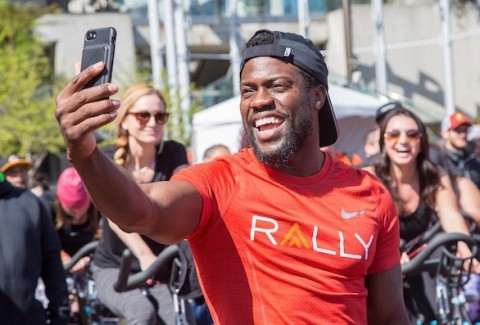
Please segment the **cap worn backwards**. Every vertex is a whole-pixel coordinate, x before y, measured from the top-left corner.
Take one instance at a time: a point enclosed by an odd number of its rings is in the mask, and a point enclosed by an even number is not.
[[[378,125],[386,115],[386,114],[392,110],[400,108],[403,108],[402,104],[400,102],[396,101],[391,101],[393,102],[389,102],[379,107],[376,112],[375,116],[375,120]]]
[[[247,61],[253,58],[267,56],[277,58],[290,63],[305,71],[311,75],[321,84],[325,86],[327,92],[324,105],[319,113],[320,147],[331,145],[336,142],[338,135],[338,129],[337,122],[331,102],[328,93],[328,70],[321,53],[314,45],[312,41],[294,33],[288,33],[276,31],[260,30],[253,35],[251,39],[255,38],[259,33],[271,33],[274,37],[273,43],[269,44],[263,44],[250,46],[245,49],[242,60],[240,70],[240,76]]]

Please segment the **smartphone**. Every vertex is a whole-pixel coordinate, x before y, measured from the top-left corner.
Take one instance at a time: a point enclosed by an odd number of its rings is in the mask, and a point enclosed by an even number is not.
[[[106,27],[102,28],[89,29],[85,34],[84,39],[84,45],[82,53],[81,66],[82,71],[91,65],[101,61],[105,62],[105,67],[103,72],[90,81],[86,86],[87,88],[105,83],[111,82],[112,78],[113,66],[117,33],[115,28],[111,27]]]

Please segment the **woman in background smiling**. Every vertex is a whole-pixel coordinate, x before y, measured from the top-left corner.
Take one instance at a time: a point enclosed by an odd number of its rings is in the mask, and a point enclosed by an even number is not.
[[[382,120],[380,126],[380,155],[375,165],[365,168],[375,174],[390,192],[395,202],[399,217],[400,225],[400,237],[407,243],[413,243],[422,236],[436,220],[437,216],[444,231],[469,234],[467,225],[457,205],[457,200],[448,175],[429,160],[429,143],[425,125],[414,113],[402,107],[398,107],[388,112]],[[427,322],[435,319],[435,315],[426,295],[422,275],[406,277],[404,294],[406,306],[410,313],[416,315],[420,312]],[[464,243],[459,243],[457,254],[463,257],[471,256],[470,248]],[[406,263],[411,256],[403,252],[401,262]],[[478,272],[478,262],[474,260],[473,270]]]
[[[160,92],[148,84],[139,84],[128,89],[123,96],[117,118],[117,134],[116,151],[114,155],[114,161],[132,174],[138,183],[146,183],[169,180],[173,173],[188,165],[186,150],[185,146],[172,140],[164,141],[165,126],[169,115],[164,98]],[[134,256],[132,263],[131,272],[135,273],[148,268],[165,246],[137,233],[125,233],[116,225],[105,218],[103,225],[103,234],[94,256],[93,274],[100,300],[112,311],[125,319],[127,324],[155,324],[157,316],[161,319],[161,324],[175,324],[175,318],[172,298],[166,284],[157,284],[148,290],[158,303],[158,309],[137,289],[121,293],[114,292],[113,285],[118,276],[123,250],[128,247]],[[119,191],[123,189],[112,189],[112,191]]]

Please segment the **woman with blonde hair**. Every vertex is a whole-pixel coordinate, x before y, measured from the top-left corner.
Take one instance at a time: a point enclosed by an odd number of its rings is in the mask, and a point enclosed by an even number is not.
[[[147,84],[139,84],[128,89],[123,96],[117,118],[117,132],[116,151],[114,155],[114,161],[132,174],[138,183],[146,183],[169,180],[175,172],[188,165],[187,155],[185,146],[172,140],[164,140],[165,126],[169,116],[165,100],[161,93],[153,87]],[[158,322],[168,324],[175,324],[175,317],[173,303],[167,285],[159,283],[148,290],[159,305],[155,305],[137,289],[121,293],[114,292],[113,285],[118,275],[122,252],[128,247],[135,257],[132,264],[131,273],[147,269],[165,246],[137,233],[126,233],[121,230],[113,223],[109,221],[103,223],[103,234],[94,256],[93,275],[98,290],[99,298],[111,311],[125,319],[128,324],[154,324]]]

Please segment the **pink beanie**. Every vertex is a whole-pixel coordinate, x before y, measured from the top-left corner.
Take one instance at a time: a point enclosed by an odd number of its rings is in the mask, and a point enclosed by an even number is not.
[[[86,207],[90,202],[90,198],[78,173],[75,168],[69,167],[62,172],[58,180],[57,187],[57,196],[60,202],[65,208],[72,209],[80,209]]]

